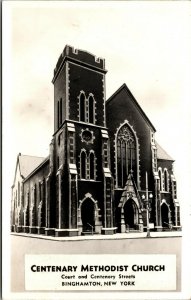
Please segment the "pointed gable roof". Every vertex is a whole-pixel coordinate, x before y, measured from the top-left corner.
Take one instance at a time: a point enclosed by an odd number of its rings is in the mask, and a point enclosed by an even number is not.
[[[19,155],[19,164],[21,176],[25,178],[35,169],[43,162],[45,158],[44,157],[40,157],[25,155]]]
[[[133,177],[132,173],[130,172],[127,179],[122,195],[118,207],[122,207],[125,203],[127,198],[132,198],[136,201],[135,202],[137,201],[138,206],[142,207],[140,206],[142,205],[141,201],[136,185],[134,180]]]
[[[110,97],[106,102],[106,106],[123,90],[125,90],[127,94],[131,97],[131,99],[134,103],[140,113],[145,120],[151,128],[155,131],[157,130],[155,128],[149,119],[140,106],[137,101],[134,97],[133,95],[125,83],[111,96]]]
[[[14,187],[17,171],[18,170],[22,179],[24,179],[36,168],[46,159],[44,157],[40,157],[25,155],[21,155],[21,153],[19,153],[17,157],[15,172],[13,184],[12,188],[13,187]]]
[[[166,160],[174,161],[174,160],[161,146],[155,141],[157,149],[157,159]]]

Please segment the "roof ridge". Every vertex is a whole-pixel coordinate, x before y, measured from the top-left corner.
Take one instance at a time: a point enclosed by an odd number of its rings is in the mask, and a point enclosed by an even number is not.
[[[45,158],[45,156],[40,156],[32,155],[20,154],[19,157],[27,156],[28,157],[32,157],[41,158]]]

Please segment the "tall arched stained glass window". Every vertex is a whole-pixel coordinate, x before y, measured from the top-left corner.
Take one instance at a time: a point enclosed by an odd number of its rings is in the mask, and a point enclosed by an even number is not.
[[[117,183],[118,187],[122,187],[126,184],[127,178],[130,172],[133,174],[133,178],[137,184],[137,167],[136,146],[136,142],[134,134],[132,132],[127,124],[124,124],[120,129],[117,135]]]
[[[86,121],[85,110],[85,97],[84,93],[81,93],[80,96],[79,102],[80,106],[79,110],[80,108],[80,121],[84,122]]]
[[[94,173],[95,169],[95,159],[94,154],[92,151],[89,156],[90,171],[90,179],[94,180],[95,178],[95,174],[94,176],[95,171]]]
[[[166,169],[164,171],[164,190],[167,191],[168,191],[168,173]]]
[[[89,117],[89,123],[94,123],[94,99],[92,95],[90,95],[88,99],[89,103],[89,109],[88,113]]]
[[[85,151],[83,151],[81,152],[80,163],[81,177],[81,179],[86,179],[86,155]]]
[[[158,170],[159,178],[159,186],[161,192],[162,190],[163,184],[162,177],[162,173],[160,169]]]

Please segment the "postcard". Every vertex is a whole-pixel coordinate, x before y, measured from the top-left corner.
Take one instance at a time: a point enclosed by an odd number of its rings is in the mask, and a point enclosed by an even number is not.
[[[191,207],[189,196],[190,168],[190,121],[191,19],[189,2],[153,1],[3,1],[3,8],[3,165],[2,196],[3,218],[3,299],[190,299],[191,241],[190,237]]]

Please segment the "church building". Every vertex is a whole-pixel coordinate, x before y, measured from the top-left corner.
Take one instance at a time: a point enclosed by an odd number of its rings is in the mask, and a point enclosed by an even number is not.
[[[11,231],[54,236],[73,236],[91,234],[102,234],[106,235],[118,233],[141,232],[148,230],[158,231],[171,230],[181,230],[179,202],[177,198],[176,181],[173,171],[173,165],[174,161],[155,140],[155,128],[142,109],[126,85],[124,83],[107,101],[105,93],[105,77],[107,72],[105,68],[105,60],[85,51],[75,49],[67,45],[61,54],[55,67],[52,82],[54,86],[54,131],[50,145],[49,155],[45,158],[18,154],[14,180],[12,188],[11,217]]]

